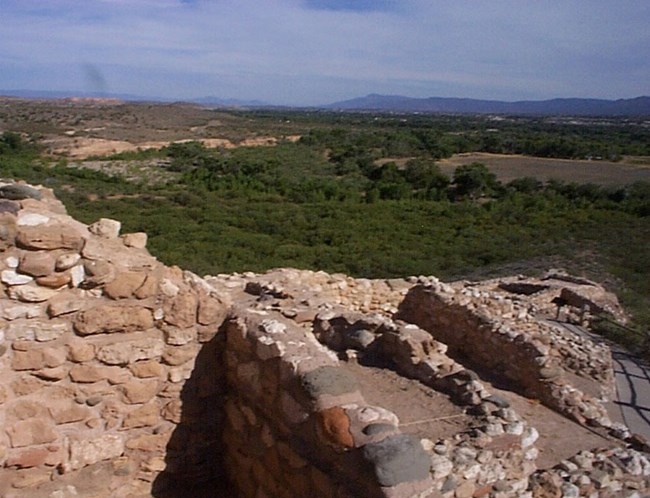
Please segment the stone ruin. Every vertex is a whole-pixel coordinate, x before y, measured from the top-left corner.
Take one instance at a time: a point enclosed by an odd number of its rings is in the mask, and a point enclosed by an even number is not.
[[[344,275],[281,268],[261,275],[250,273],[200,277],[176,267],[165,267],[146,251],[146,233],[120,234],[120,222],[104,218],[88,226],[72,219],[50,190],[12,183],[0,186],[0,281],[0,497],[177,497],[181,496],[286,497],[456,497],[647,496],[650,485],[650,466],[644,442],[610,419],[604,403],[613,393],[612,359],[608,346],[568,332],[549,321],[557,312],[552,300],[563,294],[566,316],[585,320],[585,305],[624,317],[614,297],[597,285],[556,273],[537,280],[517,278],[496,281],[443,283],[432,277],[384,280],[355,279]],[[483,372],[491,372],[517,392],[609,437],[608,447],[584,449],[550,467],[538,470],[539,432],[483,379]],[[378,376],[418,387],[431,402],[424,421],[406,422],[394,412],[410,409],[372,394],[368,388]]]

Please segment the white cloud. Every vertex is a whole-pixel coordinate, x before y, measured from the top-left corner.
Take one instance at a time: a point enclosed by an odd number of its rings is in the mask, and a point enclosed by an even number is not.
[[[279,103],[317,103],[374,92],[426,95],[453,95],[486,98],[544,98],[557,95],[627,97],[648,92],[650,39],[647,27],[650,16],[650,3],[626,1],[574,0],[541,2],[446,0],[356,1],[352,3],[341,0],[195,0],[50,0],[46,3],[34,0],[0,0],[0,88],[7,88],[8,81],[30,88],[48,83],[33,81],[33,75],[46,67],[52,72],[90,63],[106,74],[106,82],[125,91],[183,97],[229,91],[221,97],[262,98]],[[147,72],[175,83],[166,87],[140,77]],[[13,72],[10,81],[2,67],[10,64]],[[70,89],[79,89],[74,80],[69,81]],[[624,78],[625,73],[634,75],[634,81]]]

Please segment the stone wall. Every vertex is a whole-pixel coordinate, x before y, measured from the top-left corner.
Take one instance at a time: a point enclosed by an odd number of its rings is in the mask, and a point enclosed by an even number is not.
[[[119,235],[119,222],[104,219],[87,227],[66,215],[63,207],[47,190],[29,191],[29,187],[15,186],[30,194],[19,200],[0,201],[0,221],[3,250],[0,261],[2,294],[0,308],[0,426],[0,494],[22,496],[39,484],[105,461],[112,464],[102,477],[105,496],[124,496],[152,489],[154,479],[160,489],[165,484],[159,473],[196,482],[212,479],[219,473],[225,375],[218,331],[229,305],[198,277],[160,264],[145,250],[146,234]]]
[[[583,424],[588,423],[608,427],[612,424],[598,397],[612,395],[613,387],[613,371],[609,349],[575,337],[567,338],[565,333],[552,326],[531,316],[525,305],[519,306],[501,296],[470,289],[458,290],[442,284],[414,286],[401,304],[398,316],[406,321],[419,325],[448,346],[452,357],[461,358],[472,366],[494,372],[527,397],[539,399],[544,404]],[[569,369],[588,376],[603,387],[596,397],[583,392],[572,384],[567,375]],[[579,342],[589,351],[580,352]],[[569,348],[562,347],[569,343],[573,345]],[[582,359],[588,365],[581,365]]]

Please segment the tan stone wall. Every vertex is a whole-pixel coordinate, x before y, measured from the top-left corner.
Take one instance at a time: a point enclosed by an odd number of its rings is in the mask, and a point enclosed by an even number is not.
[[[546,324],[536,321],[524,309],[507,317],[505,313],[495,312],[477,298],[472,299],[453,289],[421,285],[412,288],[400,307],[399,317],[428,331],[437,339],[447,345],[452,357],[462,357],[467,364],[497,372],[525,396],[538,399],[546,405],[583,424],[587,422],[606,427],[611,425],[607,412],[598,399],[572,386],[566,375],[566,351],[560,350],[553,340],[554,331]],[[600,361],[602,365],[599,375],[603,375],[605,392],[610,392],[613,380],[611,365],[611,355],[603,349],[602,355],[594,355],[593,361]]]
[[[2,230],[0,321],[0,453],[0,493],[22,493],[61,474],[70,474],[101,462],[110,462],[111,468],[102,475],[105,496],[125,496],[165,484],[159,473],[197,482],[214,478],[218,473],[225,380],[220,339],[216,332],[226,316],[227,306],[203,281],[188,273],[161,265],[145,250],[145,234],[119,235],[119,222],[104,219],[88,227],[66,216],[63,208],[46,190],[41,198],[1,202],[15,212],[0,213]]]

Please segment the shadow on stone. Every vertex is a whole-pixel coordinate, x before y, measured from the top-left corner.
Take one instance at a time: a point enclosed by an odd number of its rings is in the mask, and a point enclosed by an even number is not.
[[[197,356],[191,376],[185,383],[179,395],[181,403],[177,414],[170,410],[167,416],[178,424],[173,432],[165,450],[165,469],[152,484],[152,495],[157,498],[204,497],[237,497],[237,493],[227,478],[224,463],[224,447],[222,443],[222,434],[225,415],[224,409],[226,393],[225,366],[224,354],[225,344],[225,332],[221,329],[212,340],[204,345]]]

